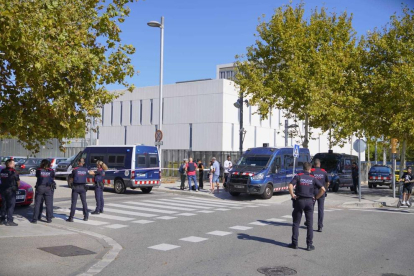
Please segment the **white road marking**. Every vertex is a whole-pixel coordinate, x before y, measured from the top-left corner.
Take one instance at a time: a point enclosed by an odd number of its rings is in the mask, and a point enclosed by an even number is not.
[[[232,232],[218,231],[213,231],[206,234],[220,236],[224,236],[232,234]]]
[[[169,220],[177,218],[178,217],[164,216],[159,216],[161,217],[156,217],[156,219]]]
[[[106,226],[105,227],[113,229],[118,229],[128,227],[128,225],[117,224],[114,224]]]
[[[264,204],[256,204],[256,206],[260,206],[265,207],[271,206],[272,205]]]
[[[286,220],[285,219],[271,218],[270,219],[266,219],[266,221],[273,222],[285,222]]]
[[[223,211],[228,211],[231,209],[223,208],[218,208],[214,210]]]
[[[152,223],[155,221],[145,220],[138,220],[136,221],[132,221],[132,223],[145,224]]]
[[[160,245],[157,245],[153,246],[147,248],[152,249],[163,251],[166,251],[174,249],[181,247],[179,246],[168,244],[158,244]]]
[[[200,206],[194,205],[183,203],[177,203],[177,201],[171,201],[167,199],[161,199],[159,200],[163,200],[166,202],[161,202],[150,200],[145,200],[145,202],[150,202],[162,204],[167,205],[183,207],[187,207],[188,209],[186,210],[192,209],[190,208],[201,209],[206,209],[206,207],[202,207]]]
[[[327,210],[323,210],[326,212],[333,212],[335,210],[325,209]]]
[[[229,206],[240,206],[244,204],[229,202],[225,202],[222,200],[212,200],[200,198],[195,199],[193,198],[175,198],[173,199],[179,200],[183,200],[190,201],[198,203],[215,204]]]
[[[191,242],[195,243],[203,241],[208,240],[208,238],[204,238],[192,236],[188,237],[180,239],[180,240],[184,241]]]
[[[179,207],[169,206],[165,206],[158,204],[145,203],[139,202],[123,202],[127,204],[140,205],[150,207],[162,208],[167,209],[183,211],[187,211],[189,209],[187,208]]]
[[[248,224],[255,225],[262,226],[266,226],[269,224],[257,221],[256,222],[252,222]]]
[[[88,217],[99,218],[108,219],[112,220],[125,221],[130,221],[135,219],[136,218],[131,218],[119,216],[115,216],[101,213],[102,214],[96,215],[91,215]],[[70,213],[70,209],[66,208],[60,208],[56,210],[59,211],[61,211],[66,213]],[[89,213],[91,213],[90,211]]]
[[[207,213],[205,214],[210,213],[214,213],[214,211],[206,210],[200,210],[202,211],[198,211],[196,212],[203,213]]]
[[[107,222],[95,221],[93,220],[83,221],[83,219],[74,217],[73,220],[74,222],[84,224],[95,226],[98,226],[110,224]],[[60,219],[65,220],[68,218],[66,215],[58,214],[54,213],[54,215],[55,217]]]
[[[187,204],[191,204],[196,206],[213,207],[228,207],[228,205],[212,203],[199,201],[195,201],[190,199],[179,199],[173,200],[161,199],[163,200],[171,202],[183,203]]]
[[[234,209],[240,209],[238,210],[243,209],[246,207],[228,207]]]
[[[194,216],[197,214],[191,213],[180,213],[176,215],[183,216]]]
[[[251,205],[247,205],[249,206],[245,206],[248,207],[253,208],[258,207],[260,206]]]
[[[143,217],[155,217],[159,215],[151,214],[136,212],[129,211],[114,209],[105,207],[105,212],[116,213],[124,214],[129,215]]]
[[[286,215],[281,217],[286,218],[288,218],[292,219],[293,218],[292,215]]]
[[[131,206],[119,204],[115,204],[111,203],[109,204],[104,205],[107,206],[116,207],[120,208],[136,210],[141,211],[145,211],[158,213],[169,214],[173,214],[177,213],[176,211],[162,210],[150,208],[135,206]]]
[[[230,229],[239,230],[247,230],[252,229],[252,227],[240,226],[232,226],[234,227],[229,227]]]

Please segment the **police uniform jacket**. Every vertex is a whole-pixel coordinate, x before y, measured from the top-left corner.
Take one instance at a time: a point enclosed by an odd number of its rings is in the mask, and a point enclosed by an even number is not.
[[[73,180],[73,184],[76,185],[81,185],[86,184],[88,171],[85,167],[77,167],[72,170],[71,178],[72,176]]]
[[[305,173],[300,173],[296,175],[295,176],[290,183],[291,184],[295,186],[296,185],[295,189],[295,193],[297,197],[302,198],[313,198],[315,194],[314,193],[315,188],[320,189],[322,186],[316,179],[314,176],[307,172],[303,172]]]
[[[1,170],[0,174],[1,180],[0,187],[0,191],[4,191],[10,188],[15,188],[17,191],[17,181],[21,180],[20,179],[19,176],[15,170],[16,169],[10,168],[5,168]]]
[[[327,173],[324,169],[317,167],[319,168],[313,168],[311,169],[311,173],[319,183],[322,187],[323,185],[324,187],[325,183],[329,182],[329,178]],[[314,191],[314,195],[316,196],[319,192],[319,188],[315,186]]]
[[[102,183],[104,179],[105,173],[105,171],[101,168],[99,168],[95,173],[94,181],[97,183]]]
[[[38,168],[36,171],[37,182],[36,183],[36,187],[38,187],[42,185],[49,186],[51,186],[53,182],[55,177],[55,171],[54,173],[53,169],[49,168],[48,169]]]

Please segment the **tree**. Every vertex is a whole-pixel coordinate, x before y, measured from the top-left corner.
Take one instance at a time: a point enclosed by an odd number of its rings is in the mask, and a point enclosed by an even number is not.
[[[334,129],[334,141],[339,141],[350,136],[355,128],[342,120],[351,116],[352,111],[347,108],[356,104],[358,100],[352,96],[359,84],[355,80],[359,77],[352,71],[354,67],[358,67],[358,63],[355,33],[352,28],[352,18],[345,13],[338,16],[333,13],[329,15],[326,9],[314,10],[309,21],[304,20],[304,4],[302,3],[294,7],[288,5],[277,9],[269,22],[260,22],[257,28],[257,39],[254,45],[247,48],[247,55],[238,57],[236,81],[242,91],[251,96],[252,104],[258,105],[258,112],[261,116],[266,118],[270,109],[274,107],[286,110],[288,117],[295,117],[305,122],[304,148],[308,147],[309,137],[309,126],[320,128],[324,131]]]
[[[0,52],[4,54],[0,56],[0,137],[10,136],[19,139],[26,148],[34,152],[38,151],[40,146],[52,138],[62,139],[83,136],[91,117],[100,117],[98,108],[114,99],[119,95],[108,92],[105,86],[112,83],[122,83],[130,92],[134,87],[126,81],[126,77],[131,77],[135,74],[130,57],[136,51],[132,45],[125,45],[121,43],[119,24],[123,22],[130,12],[127,4],[135,0],[38,0],[34,1],[16,0],[0,1]]]

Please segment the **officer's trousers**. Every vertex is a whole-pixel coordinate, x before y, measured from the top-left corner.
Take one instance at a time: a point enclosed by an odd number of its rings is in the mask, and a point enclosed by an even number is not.
[[[45,202],[45,198],[43,196],[40,206],[38,219],[40,220],[42,216],[43,210],[43,203]],[[54,190],[56,189],[51,188],[52,195],[51,199],[51,203],[52,209],[53,211],[53,206]],[[53,214],[52,212],[52,216],[53,218]]]
[[[307,236],[306,241],[308,246],[312,245],[313,237],[313,208],[314,206],[312,198],[300,198],[295,200],[294,201],[294,209],[292,213],[293,220],[292,233],[292,244],[298,245],[299,228],[302,216],[302,212],[304,212],[306,220],[308,224],[307,231]]]
[[[186,174],[184,173],[182,174],[181,175],[181,183],[180,188],[182,189],[186,188],[185,187]]]
[[[359,183],[358,178],[353,178],[353,182],[354,192],[355,194],[358,193],[358,189]]]
[[[202,170],[200,173],[199,171],[199,189],[203,189],[203,182],[204,174]]]
[[[41,185],[36,188],[35,197],[35,207],[33,217],[33,221],[37,221],[41,216],[43,209],[43,202],[47,203],[46,204],[46,217],[47,221],[51,221],[53,214],[53,192],[51,186]]]
[[[95,183],[95,188],[94,193],[95,191],[96,207],[95,212],[103,212],[104,203],[103,192],[104,186],[103,188],[103,183]]]
[[[88,211],[86,199],[86,189],[84,184],[77,184],[79,185],[74,184],[72,190],[71,203],[71,207],[70,218],[73,218],[76,210],[76,207],[78,196],[79,195],[81,199],[83,207],[83,213],[85,218],[88,218]]]
[[[315,201],[314,202],[314,206],[318,201],[318,228],[323,228],[324,210],[325,194],[318,199]]]
[[[1,219],[4,220],[6,219],[6,214],[7,216],[7,221],[9,222],[13,222],[13,215],[15,207],[16,201],[16,192],[11,188],[9,188],[1,192],[2,203],[1,208]]]

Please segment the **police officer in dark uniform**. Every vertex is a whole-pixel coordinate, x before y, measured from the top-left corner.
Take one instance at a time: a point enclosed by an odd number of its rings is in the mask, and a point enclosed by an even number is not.
[[[88,170],[83,166],[84,162],[83,158],[78,161],[78,166],[73,169],[71,174],[69,177],[69,182],[72,183],[71,209],[70,215],[66,222],[73,222],[73,218],[75,213],[78,195],[80,196],[82,203],[83,207],[84,221],[88,221],[88,211],[86,199],[86,193],[87,189],[86,186]]]
[[[54,182],[55,172],[50,167],[50,161],[44,158],[41,162],[40,167],[36,171],[36,176],[37,180],[35,188],[36,188],[35,199],[35,206],[33,218],[31,223],[37,223],[37,219],[41,216],[41,210],[43,210],[43,200],[46,204],[46,213],[47,223],[51,223],[53,214],[53,201],[52,203],[53,194],[52,187]]]
[[[325,189],[327,189],[329,185],[329,180],[327,172],[324,169],[320,168],[322,162],[318,159],[314,159],[314,166],[316,167],[311,169],[311,174],[315,177],[317,181],[319,181],[320,185],[325,187]],[[314,201],[314,205],[318,201],[318,232],[322,232],[323,225],[324,211],[324,204],[326,195],[326,191],[320,198]],[[316,197],[318,194],[320,189],[316,186],[314,189],[314,196]]]
[[[308,223],[307,232],[307,250],[310,251],[316,249],[313,245],[313,223],[314,191],[315,187],[320,188],[319,192],[316,196],[316,199],[318,199],[322,196],[325,191],[325,187],[324,187],[316,180],[314,176],[310,174],[311,170],[311,163],[305,162],[303,166],[303,173],[298,174],[293,178],[288,187],[291,196],[293,201],[293,205],[294,209],[292,213],[293,220],[292,233],[292,243],[288,245],[290,248],[297,249],[298,245],[299,227],[303,211],[305,214],[305,218]],[[293,190],[296,184],[295,194]]]
[[[96,172],[92,171],[89,173],[94,175],[95,189],[96,208],[94,212],[90,214],[98,215],[101,213],[103,213],[104,201],[103,195],[104,185],[105,170],[109,169],[108,168],[104,162],[98,160],[97,164],[97,168]]]
[[[2,169],[0,173],[1,179],[0,187],[0,191],[2,199],[1,213],[0,218],[0,224],[4,224],[8,226],[15,226],[19,225],[13,222],[13,216],[16,200],[16,192],[20,184],[20,180],[19,176],[15,170],[15,162],[11,159],[9,159],[5,162],[6,168]],[[7,213],[7,222],[5,222]]]

